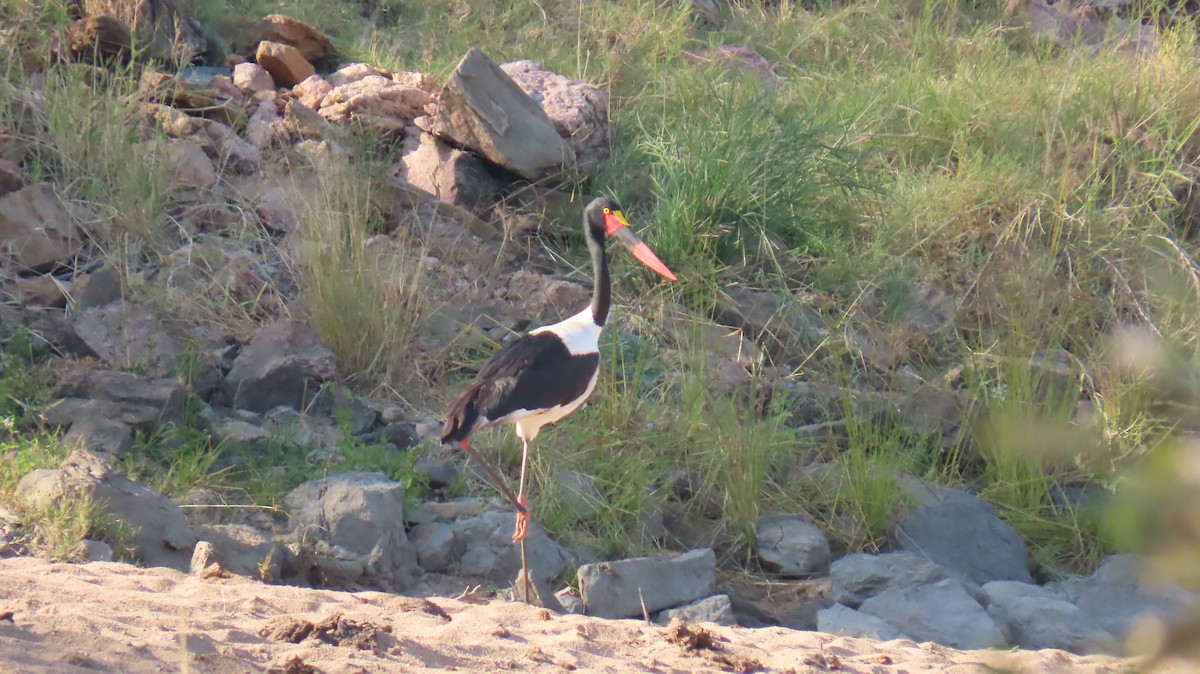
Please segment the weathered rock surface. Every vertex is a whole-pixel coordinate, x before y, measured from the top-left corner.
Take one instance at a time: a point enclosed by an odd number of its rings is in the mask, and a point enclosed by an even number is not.
[[[1130,554],[1120,554],[1109,556],[1091,576],[1070,578],[1060,584],[1061,591],[1087,615],[1094,619],[1104,630],[1123,641],[1139,621],[1149,619],[1168,621],[1175,617],[1186,607],[1200,606],[1200,598],[1148,574],[1146,557]]]
[[[20,165],[13,161],[4,158],[0,158],[0,196],[4,195],[22,188],[26,186],[25,174]]]
[[[528,95],[541,106],[557,132],[574,152],[576,163],[587,171],[593,171],[609,158],[613,133],[608,117],[608,94],[597,86],[574,80],[547,70],[530,60],[521,60],[504,64],[499,67]]]
[[[219,178],[216,168],[202,147],[197,143],[180,139],[170,139],[165,143],[155,146],[152,155],[157,165],[157,170],[167,177],[169,187],[176,190],[197,189],[206,189],[215,185]]]
[[[282,87],[292,87],[315,73],[315,68],[297,49],[288,45],[264,40],[258,44],[255,60],[260,66],[268,72],[276,85]]]
[[[1043,587],[1012,581],[993,581],[981,587],[989,600],[987,612],[1008,636],[1012,645],[1028,649],[1053,648],[1081,654],[1116,652],[1117,641],[1090,616],[1057,592]]]
[[[127,424],[111,419],[100,417],[85,417],[75,421],[60,442],[62,446],[71,450],[82,449],[100,457],[110,457],[113,461],[120,458],[133,446],[133,429]]]
[[[55,395],[65,398],[45,411],[47,422],[63,426],[97,415],[109,420],[130,424],[157,422],[182,423],[186,392],[183,385],[173,378],[149,378],[125,372],[80,367],[62,374],[54,390]]]
[[[167,330],[161,319],[149,307],[133,302],[119,300],[104,306],[81,312],[74,319],[75,330],[80,339],[106,364],[116,368],[141,370],[157,374],[164,374],[178,363],[183,351],[183,344]]]
[[[336,360],[332,352],[321,344],[314,331],[306,325],[292,320],[280,320],[259,329],[234,361],[232,368],[226,377],[224,385],[236,408],[264,412],[280,405],[300,409],[305,401],[316,393],[322,382],[334,379],[337,374]]]
[[[823,573],[829,569],[831,554],[828,541],[821,529],[797,515],[772,515],[760,518],[756,525],[756,550],[761,563],[767,568],[783,574],[806,574]]]
[[[454,527],[444,522],[426,522],[414,526],[410,534],[410,539],[416,550],[418,562],[425,571],[442,573],[450,571],[453,563],[460,559],[466,547],[464,539],[456,539]]]
[[[323,541],[337,550],[346,551],[351,555],[343,569],[356,569],[357,573],[345,573],[347,579],[354,580],[356,575],[383,582],[395,588],[402,588],[409,583],[415,558],[404,529],[404,486],[389,479],[381,473],[351,472],[301,484],[284,498],[291,512],[290,526],[295,530],[303,552],[305,540]]]
[[[656,622],[665,625],[677,619],[689,624],[704,622],[709,622],[721,625],[738,625],[733,612],[731,598],[726,594],[718,594],[675,608],[663,610],[659,615]]]
[[[382,134],[400,136],[415,117],[424,113],[424,107],[431,99],[426,92],[418,88],[394,83],[391,79],[380,75],[370,75],[333,88],[321,98],[319,114],[330,122],[343,125],[357,123]]]
[[[645,610],[652,613],[693,601],[709,594],[715,581],[715,554],[710,548],[702,548],[678,555],[656,558],[638,558],[584,565],[578,569],[579,582],[587,615],[610,618],[626,618],[642,615],[644,602]]]
[[[421,133],[417,138],[407,137],[404,143],[405,151],[396,167],[395,173],[399,178],[445,202],[451,203],[473,211],[489,204],[498,192],[500,184],[488,171],[483,161],[474,155],[452,147],[427,133]]]
[[[77,61],[90,64],[103,64],[112,63],[122,65],[127,64],[132,53],[133,46],[132,35],[128,25],[115,17],[108,15],[97,15],[83,18],[75,22],[69,27],[67,37],[67,48],[72,58]]]
[[[70,215],[65,206],[48,184],[39,184],[12,192],[0,198],[0,256],[10,258],[18,267],[28,270],[43,272],[52,270],[55,266],[69,262],[81,249],[82,243]]]
[[[989,614],[963,587],[959,580],[947,579],[938,582],[914,587],[890,589],[865,600],[858,609],[863,613],[878,617],[917,641],[931,641],[961,649],[981,649],[1006,647],[1007,641]]]
[[[540,106],[520,89],[500,68],[478,49],[472,49],[460,62],[440,95],[440,108],[433,127],[434,134],[477,152],[492,162],[528,179],[537,179],[562,168],[574,161],[574,153],[558,134]]]
[[[835,561],[830,569],[831,590],[834,600],[854,609],[868,598],[890,589],[899,589],[933,583],[947,578],[946,570],[924,557],[910,552],[894,552],[876,555],[861,553],[847,555]]]
[[[40,469],[27,474],[16,487],[17,498],[29,507],[38,508],[48,507],[66,500],[76,500],[83,496],[91,499],[106,513],[129,528],[133,535],[132,542],[136,558],[145,564],[187,570],[191,555],[190,547],[196,543],[196,536],[187,523],[181,509],[165,496],[116,472],[102,459],[85,451],[75,451],[70,454],[60,469]]]
[[[325,62],[337,55],[333,43],[327,35],[310,25],[285,15],[273,14],[265,17],[256,27],[259,39],[288,45],[294,48],[310,63],[317,64]]]
[[[274,82],[269,72],[259,64],[247,62],[235,65],[233,71],[233,83],[239,89],[248,93],[254,93],[262,91],[269,91],[275,88]]]
[[[817,631],[843,636],[867,638],[886,641],[908,637],[899,630],[881,618],[861,612],[842,604],[835,604],[828,608],[817,611]]]
[[[198,25],[183,14],[173,0],[147,0],[136,2],[124,0],[82,0],[82,8],[84,16],[110,15],[128,26],[137,27],[136,36],[139,49],[144,51],[146,57],[175,64],[186,64],[209,49],[207,41]]]
[[[918,505],[900,519],[888,534],[889,541],[895,549],[923,555],[940,565],[953,575],[976,584],[981,584],[995,580],[1014,580],[1027,583],[1033,582],[1028,567],[1028,552],[1026,544],[1010,526],[999,518],[991,507],[969,493],[956,489],[928,485],[914,479],[905,479],[904,489],[916,498]]]
[[[497,584],[511,582],[521,568],[519,547],[511,542],[515,513],[503,511],[488,511],[477,517],[460,519],[453,523],[456,540],[462,543],[463,551],[458,563],[458,571],[461,575],[486,579]],[[547,536],[543,529],[535,521],[531,525],[526,545],[530,570],[535,577],[545,580],[557,576],[566,566],[570,557],[567,551]]]

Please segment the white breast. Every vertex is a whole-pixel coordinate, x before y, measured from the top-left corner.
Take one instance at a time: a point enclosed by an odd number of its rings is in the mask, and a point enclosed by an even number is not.
[[[546,332],[551,332],[559,337],[572,355],[580,355],[598,353],[598,340],[603,326],[596,325],[589,306],[577,314],[557,323],[530,331],[530,334],[538,334]]]

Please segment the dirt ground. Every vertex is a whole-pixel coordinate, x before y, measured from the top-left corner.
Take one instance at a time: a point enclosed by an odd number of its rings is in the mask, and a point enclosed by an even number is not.
[[[573,615],[561,616],[522,604],[496,600],[479,603],[446,598],[416,599],[375,592],[348,592],[265,585],[243,578],[197,578],[159,567],[149,569],[114,563],[64,564],[33,558],[0,559],[0,671],[69,673],[122,672],[133,674],[156,672],[217,673],[276,672],[280,674],[438,671],[497,672],[842,672],[852,674],[898,674],[902,672],[1142,672],[1132,661],[1100,656],[1077,656],[1058,651],[1022,652],[963,651],[907,641],[878,642],[774,627],[756,629],[693,625],[665,628],[634,620],[611,621]],[[1156,666],[1161,673],[1194,671],[1187,664]]]

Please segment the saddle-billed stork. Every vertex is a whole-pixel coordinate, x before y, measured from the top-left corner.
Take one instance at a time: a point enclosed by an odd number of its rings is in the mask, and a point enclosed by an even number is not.
[[[529,446],[542,427],[562,419],[581,406],[595,388],[599,371],[599,336],[607,320],[611,303],[611,284],[605,245],[606,237],[612,237],[629,248],[634,257],[655,272],[674,282],[676,276],[632,230],[620,207],[609,198],[595,198],[584,210],[583,225],[594,273],[594,287],[590,305],[578,313],[558,323],[535,329],[500,349],[481,369],[473,381],[447,408],[441,442],[456,441],[474,459],[517,511],[513,543],[521,543],[522,575],[525,581],[525,600],[529,600],[525,543],[530,521],[525,491]],[[523,446],[518,492],[515,496],[491,466],[470,445],[469,436],[479,429],[512,423]]]

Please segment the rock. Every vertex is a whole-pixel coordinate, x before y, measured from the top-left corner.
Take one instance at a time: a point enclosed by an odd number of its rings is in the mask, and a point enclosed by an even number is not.
[[[319,540],[350,552],[361,564],[365,575],[400,589],[409,583],[415,559],[404,530],[404,485],[389,479],[381,473],[350,472],[304,483],[288,494],[284,500],[291,512],[290,525],[297,533],[297,537]]]
[[[457,568],[461,575],[482,578],[495,583],[509,583],[520,570],[520,547],[511,542],[515,513],[504,511],[489,511],[477,517],[460,519],[454,522],[455,538],[463,543],[464,549]],[[545,580],[557,576],[567,565],[569,554],[557,543],[550,539],[537,523],[533,521],[527,541],[528,566],[535,577]]]
[[[53,393],[66,399],[46,411],[47,420],[53,419],[55,410],[64,407],[76,407],[72,414],[66,415],[71,423],[81,420],[89,413],[100,414],[106,418],[128,424],[137,424],[162,421],[182,424],[186,392],[182,383],[172,378],[149,378],[125,372],[79,367],[62,372]]]
[[[453,563],[461,557],[466,545],[462,540],[456,540],[453,526],[442,522],[428,522],[414,526],[410,534],[411,541],[416,550],[418,562],[425,571],[439,573],[449,571]]]
[[[418,138],[406,137],[404,145],[405,149],[394,171],[399,178],[445,202],[454,204],[477,212],[491,205],[499,190],[501,185],[488,171],[483,161],[474,155],[452,147],[428,134],[422,132]]]
[[[84,562],[112,562],[115,558],[115,554],[112,546],[105,542],[91,539],[83,539],[79,544],[74,556]]]
[[[452,522],[460,519],[481,517],[486,511],[486,503],[483,499],[476,497],[461,497],[450,501],[428,501],[416,508],[406,513],[408,523],[415,524],[437,521],[447,521]]]
[[[253,447],[265,442],[270,437],[270,433],[262,426],[244,420],[231,418],[223,420],[214,424],[212,434],[219,442],[237,447]]]
[[[808,574],[823,573],[829,570],[831,554],[827,538],[819,528],[799,516],[793,515],[774,515],[760,518],[756,525],[756,547],[758,556],[763,566],[782,574]]]
[[[817,611],[817,631],[841,636],[873,639],[879,641],[886,641],[909,638],[887,622],[873,615],[866,614],[842,604],[835,604],[828,608]]]
[[[876,555],[861,553],[846,555],[833,563],[830,571],[831,591],[834,601],[855,609],[866,599],[887,590],[917,586],[937,582],[948,577],[944,569],[926,558],[909,552],[894,552]]]
[[[333,91],[334,86],[320,76],[313,75],[296,84],[292,91],[298,101],[306,107],[314,111],[319,109],[325,97]]]
[[[116,368],[140,370],[162,375],[177,366],[184,351],[183,343],[172,335],[154,312],[145,305],[119,300],[104,306],[77,313],[73,321],[77,336],[106,364]]]
[[[247,345],[241,350],[225,380],[224,387],[236,407],[262,413],[280,405],[300,410],[308,397],[316,393],[321,382],[334,379],[337,374],[336,360],[332,352],[321,344],[314,331],[308,325],[284,318],[256,331]]]
[[[133,429],[127,424],[107,418],[85,417],[76,420],[59,443],[69,450],[82,449],[101,457],[109,456],[113,460],[121,458],[133,446]]]
[[[577,164],[591,174],[609,159],[613,128],[609,121],[609,101],[606,91],[593,85],[573,80],[547,70],[530,60],[521,60],[504,64],[499,67],[531,98],[543,109],[559,136],[563,138],[574,153]]]
[[[215,167],[204,150],[199,144],[187,140],[171,139],[165,143],[155,146],[150,154],[157,165],[158,172],[167,177],[169,189],[177,190],[198,189],[209,189],[220,179]]]
[[[794,298],[779,296],[771,292],[737,286],[729,288],[717,296],[716,318],[720,323],[743,329],[753,341],[766,347],[774,354],[785,355],[796,349],[806,350],[817,344],[829,334],[823,318],[817,311]]]
[[[103,306],[122,298],[122,286],[120,274],[114,266],[105,265],[82,279],[76,278],[75,294],[78,298],[75,305],[75,312],[83,312],[89,309]]]
[[[732,609],[732,603],[729,596],[725,594],[719,594],[675,608],[663,610],[655,621],[662,625],[667,625],[673,620],[680,620],[688,624],[703,622],[709,622],[719,625],[736,626],[737,622]]]
[[[198,25],[182,14],[173,0],[145,0],[134,2],[126,0],[81,0],[84,17],[109,15],[127,26],[136,27],[136,45],[146,58],[181,65],[191,62],[196,56],[204,54],[208,49],[207,41]]]
[[[268,533],[247,524],[210,524],[197,527],[198,536],[211,544],[214,556],[211,560],[219,562],[222,571],[234,574],[256,578],[261,578],[264,565],[269,563],[273,551],[278,551],[279,547]]]
[[[282,87],[292,87],[315,73],[313,65],[305,59],[299,50],[288,45],[264,40],[258,44],[255,60],[260,66],[268,72],[276,85]]]
[[[1148,558],[1131,554],[1119,554],[1108,557],[1090,577],[1072,577],[1061,583],[1061,589],[1068,599],[1076,604],[1086,615],[1091,617],[1106,631],[1123,641],[1139,623],[1146,620],[1168,621],[1176,617],[1187,608],[1200,606],[1197,596],[1161,580],[1156,580],[1148,571]]]
[[[32,306],[58,308],[62,308],[66,306],[68,298],[64,286],[50,273],[29,277],[18,277],[13,284],[15,291],[15,299],[23,306]]]
[[[362,63],[352,63],[344,65],[334,72],[329,74],[326,79],[332,86],[337,87],[353,82],[361,80],[369,76],[379,76],[392,80],[391,74],[384,70],[368,64]]]
[[[918,506],[904,515],[888,533],[888,539],[893,548],[925,556],[943,567],[952,575],[979,585],[995,580],[1014,580],[1031,584],[1026,544],[1011,527],[997,516],[993,508],[972,495],[957,489],[928,485],[912,478],[905,478],[903,488],[917,500]]]
[[[382,439],[393,445],[398,449],[403,450],[416,446],[420,439],[416,432],[415,425],[410,421],[402,420],[389,423],[382,429],[381,434]],[[440,451],[440,448],[431,450],[432,451]]]
[[[577,593],[569,587],[565,587],[555,593],[555,597],[563,608],[563,612],[569,614],[584,615],[584,608],[582,600]]]
[[[572,471],[561,470],[554,474],[554,485],[563,501],[563,508],[577,518],[582,519],[592,516],[597,512],[603,501],[600,493],[591,477]]]
[[[658,558],[638,558],[584,565],[578,569],[579,583],[587,615],[608,618],[626,618],[642,615],[644,602],[645,611],[651,613],[690,602],[710,594],[715,581],[715,555],[711,548],[701,548],[677,555]]]
[[[274,81],[268,71],[257,63],[244,62],[233,67],[233,83],[239,89],[248,93],[254,93],[262,91],[270,91],[274,89]]]
[[[324,138],[331,134],[334,128],[332,124],[323,118],[313,109],[293,99],[286,103],[284,113],[284,125],[292,133],[302,138]]]
[[[987,611],[1001,629],[1009,635],[1012,645],[1026,649],[1058,649],[1080,654],[1113,653],[1117,651],[1117,641],[1089,615],[1058,593],[1046,588],[1014,581],[992,581],[981,587],[989,600]]]
[[[0,196],[16,191],[26,186],[24,171],[19,164],[8,159],[0,158]]]
[[[400,136],[417,115],[423,114],[425,105],[430,101],[429,95],[419,88],[396,84],[391,79],[381,76],[373,75],[335,87],[322,98],[319,113],[324,119],[336,124],[347,125],[354,123],[387,135]]]
[[[542,108],[519,88],[500,68],[478,49],[472,49],[460,62],[441,93],[439,102],[440,108],[433,127],[435,135],[477,152],[492,162],[528,179],[538,179],[571,163],[575,154],[557,133]]]
[[[266,228],[274,232],[286,234],[294,231],[299,224],[299,219],[293,207],[292,200],[286,191],[280,187],[269,187],[261,192],[257,197],[256,211]]]
[[[132,35],[128,25],[113,16],[105,15],[87,16],[75,22],[68,28],[67,41],[67,48],[73,60],[93,65],[106,64],[126,65],[131,57],[133,48]]]
[[[308,62],[316,64],[328,61],[336,55],[334,45],[328,36],[310,25],[287,16],[275,14],[266,16],[259,24],[260,39],[288,45],[296,49]]]
[[[917,641],[930,641],[960,649],[1002,648],[1008,644],[993,620],[979,603],[968,593],[957,579],[947,579],[938,582],[914,587],[889,589],[865,600],[858,609],[863,613],[880,618]]]
[[[19,268],[37,272],[47,272],[59,265],[69,263],[82,248],[82,242],[68,210],[48,184],[39,184],[12,192],[0,198],[0,257],[10,258]]]
[[[133,534],[132,542],[135,557],[145,564],[186,570],[191,556],[190,549],[196,542],[195,534],[188,525],[181,509],[165,496],[112,470],[102,459],[84,451],[73,451],[60,469],[38,469],[24,476],[16,488],[17,498],[27,506],[38,509],[52,506],[66,499],[91,498],[105,513],[129,527]]]
[[[221,557],[212,544],[206,541],[200,541],[195,544],[189,566],[189,574],[202,578],[208,578],[222,573]]]
[[[209,156],[218,160],[226,172],[244,173],[253,171],[261,161],[261,152],[247,141],[239,136],[227,125],[214,120],[194,117],[166,105],[151,103],[141,107],[141,117],[144,121],[161,125],[164,132],[168,137],[189,139],[200,145]]]
[[[426,476],[428,485],[432,489],[443,489],[455,483],[461,475],[461,470],[458,464],[448,458],[425,454],[416,459],[414,463],[414,470]]]

